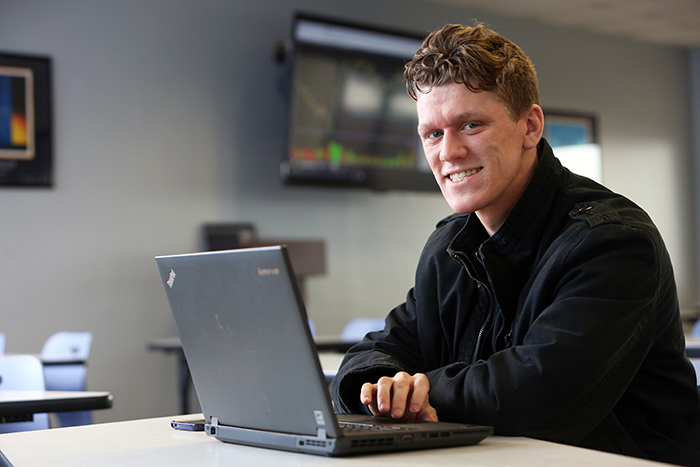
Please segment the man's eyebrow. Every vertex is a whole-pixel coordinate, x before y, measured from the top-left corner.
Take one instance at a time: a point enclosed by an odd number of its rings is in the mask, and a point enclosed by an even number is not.
[[[486,116],[480,111],[475,109],[471,109],[466,111],[451,118],[451,120],[455,120],[461,122],[467,120],[483,120]],[[418,122],[417,129],[419,132],[424,131],[435,126],[428,123]]]
[[[477,119],[479,120],[484,118],[484,113],[477,109],[472,109],[459,114],[457,117],[458,120],[462,120]]]

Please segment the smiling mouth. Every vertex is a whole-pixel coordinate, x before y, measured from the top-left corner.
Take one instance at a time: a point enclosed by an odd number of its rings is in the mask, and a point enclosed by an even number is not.
[[[478,169],[474,169],[457,173],[450,174],[448,177],[452,182],[460,182],[477,173],[483,169],[481,168],[476,168]]]

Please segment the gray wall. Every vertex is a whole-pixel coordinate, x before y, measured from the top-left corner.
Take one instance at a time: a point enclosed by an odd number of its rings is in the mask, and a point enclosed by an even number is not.
[[[689,98],[691,109],[691,138],[692,158],[694,166],[693,192],[695,200],[700,199],[700,48],[688,51],[689,61]],[[695,233],[700,232],[700,205],[696,200],[695,204]],[[697,257],[697,267],[700,268],[700,251],[696,251]]]
[[[405,297],[422,244],[434,225],[450,211],[439,194],[377,193],[280,187],[277,164],[285,148],[284,96],[279,92],[281,75],[271,56],[272,41],[287,37],[293,9],[421,31],[477,17],[520,44],[537,64],[545,107],[597,113],[599,118],[606,184],[643,205],[657,222],[673,256],[683,308],[694,308],[696,277],[690,151],[687,63],[685,51],[543,27],[422,0],[356,0],[352,2],[265,0],[253,2],[230,0],[44,0],[0,0],[0,50],[48,55],[54,59],[56,186],[52,189],[0,189],[0,317],[9,352],[38,352],[45,339],[56,330],[92,330],[95,334],[88,378],[89,389],[113,391],[114,409],[95,413],[97,422],[172,414],[177,410],[174,358],[145,350],[149,339],[173,335],[174,328],[152,256],[197,250],[197,228],[205,221],[254,221],[263,237],[325,237],[328,250],[328,275],[308,283],[308,309],[321,334],[337,334],[345,321],[354,316],[381,316]]]

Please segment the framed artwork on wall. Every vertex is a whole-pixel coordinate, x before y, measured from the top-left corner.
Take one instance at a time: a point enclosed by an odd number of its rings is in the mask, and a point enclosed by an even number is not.
[[[598,143],[597,127],[597,118],[593,115],[563,112],[559,111],[549,111],[545,108],[544,112],[545,118],[545,129],[544,136],[553,147],[589,144],[594,144]]]
[[[53,153],[51,77],[51,60],[45,57],[0,53],[0,187],[7,186],[47,187],[53,186]]]
[[[545,127],[543,135],[553,148],[555,154],[562,164],[573,172],[587,177],[603,184],[603,171],[602,152],[598,142],[597,125],[597,118],[593,115],[545,110]]]

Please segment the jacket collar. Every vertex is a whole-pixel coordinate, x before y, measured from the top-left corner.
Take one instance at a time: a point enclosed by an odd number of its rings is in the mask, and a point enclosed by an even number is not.
[[[547,141],[543,138],[538,147],[539,157],[538,166],[532,179],[521,197],[498,231],[489,239],[495,250],[506,256],[514,255],[520,256],[524,253],[529,254],[528,250],[538,244],[548,224],[552,221],[552,209],[557,200],[557,192],[562,188],[562,173],[563,169],[559,161],[555,158],[552,150]]]

